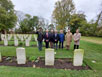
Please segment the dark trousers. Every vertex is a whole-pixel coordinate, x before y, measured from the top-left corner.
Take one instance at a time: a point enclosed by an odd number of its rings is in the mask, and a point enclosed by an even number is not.
[[[50,42],[50,48],[54,48],[54,43],[52,42]]]
[[[42,51],[42,41],[38,41],[38,47],[39,51]]]
[[[79,45],[74,45],[74,49],[79,49]]]
[[[62,48],[63,50],[63,42],[59,42],[59,48]]]
[[[58,49],[58,43],[54,43],[54,48],[57,49]]]
[[[0,42],[1,40],[1,34],[0,36]]]
[[[49,42],[45,42],[46,46],[46,48],[49,48]]]

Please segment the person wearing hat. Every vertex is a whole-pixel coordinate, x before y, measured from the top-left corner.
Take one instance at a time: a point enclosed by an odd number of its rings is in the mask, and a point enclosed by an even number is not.
[[[35,33],[38,34],[37,41],[38,39],[38,47],[39,51],[42,51],[42,48],[43,36],[44,38],[42,28],[39,28],[37,32]]]

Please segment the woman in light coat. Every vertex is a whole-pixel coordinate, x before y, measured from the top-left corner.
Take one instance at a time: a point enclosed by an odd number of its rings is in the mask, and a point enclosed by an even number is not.
[[[70,48],[70,47],[72,40],[72,34],[69,29],[68,32],[67,32],[65,37],[66,43],[66,49],[69,50]]]
[[[81,36],[81,33],[79,33],[79,29],[77,29],[76,32],[73,37],[74,41],[74,49],[79,49],[80,40]]]

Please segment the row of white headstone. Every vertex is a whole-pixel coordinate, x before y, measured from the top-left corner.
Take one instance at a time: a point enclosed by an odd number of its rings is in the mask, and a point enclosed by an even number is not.
[[[7,39],[8,41],[11,40],[12,36],[11,34],[1,34],[1,40]]]
[[[1,38],[4,42],[4,46],[8,46],[8,41],[12,39],[11,38],[14,36],[14,46],[18,46],[18,37],[21,41],[25,41],[25,45],[28,46],[30,46],[30,44],[29,44],[32,38],[32,35],[9,35],[11,34],[7,35],[3,35],[2,33]],[[37,37],[38,36],[34,35],[34,38],[37,43]],[[37,45],[38,47],[38,42]]]
[[[73,64],[75,66],[82,66],[83,62],[84,50],[82,49],[77,49],[74,51]],[[45,52],[45,65],[48,66],[53,66],[54,64],[55,58],[54,53],[55,55],[54,49],[46,49]],[[25,48],[18,48],[16,49],[17,63],[20,64],[26,64],[26,55]],[[1,52],[0,54],[0,61],[2,61]]]
[[[23,41],[28,38],[29,39],[31,40],[32,38],[32,34],[1,34],[1,38],[2,40],[7,39],[9,42],[11,40],[14,35],[14,39],[18,39],[17,38],[21,40],[22,41]],[[35,41],[37,41],[37,36],[35,34],[34,37]]]

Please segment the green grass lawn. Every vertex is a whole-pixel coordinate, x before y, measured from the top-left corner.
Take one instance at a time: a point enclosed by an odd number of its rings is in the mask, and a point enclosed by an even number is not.
[[[85,40],[86,41],[95,43],[100,44],[102,44],[102,37],[87,37],[83,36],[81,39],[81,40]]]
[[[93,69],[91,70],[79,70],[81,71],[73,70],[65,70],[51,69],[39,68],[35,68],[27,67],[29,68],[21,67],[12,67],[4,66],[0,66],[0,77],[102,77],[102,44],[100,44],[90,41],[91,42],[82,39],[80,43],[80,48],[85,50],[84,61],[86,63]],[[44,47],[42,52],[39,52],[37,47],[23,47],[26,48],[26,53],[27,57],[35,56],[36,57],[43,56],[44,58],[45,53],[45,49]],[[58,53],[54,56],[57,58],[73,58],[73,44],[72,42],[71,49],[68,51],[65,49],[62,50],[62,49],[57,50],[56,53]],[[7,46],[8,47],[0,46],[0,50],[2,54],[2,56],[16,56],[16,48],[18,47],[15,47],[11,46],[13,47]],[[31,44],[36,44],[36,42],[32,42]],[[92,63],[92,61],[96,61],[96,63]],[[97,37],[95,40],[98,39]],[[84,38],[86,37],[81,37]],[[102,39],[100,39],[101,40],[102,42]],[[86,38],[88,38],[87,36]],[[11,42],[10,43],[11,45]]]

